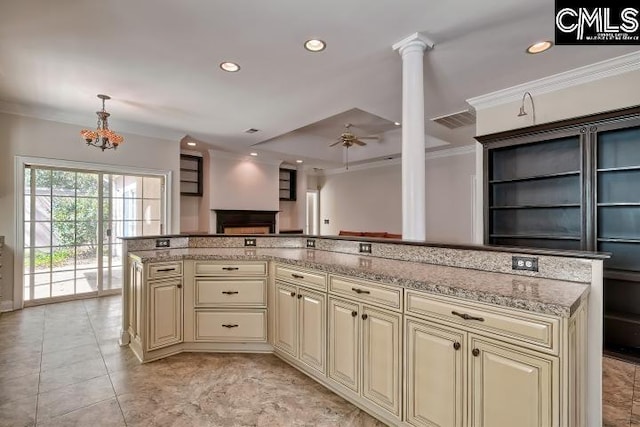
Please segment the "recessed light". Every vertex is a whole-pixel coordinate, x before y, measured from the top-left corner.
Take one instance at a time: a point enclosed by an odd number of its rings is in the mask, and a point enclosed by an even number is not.
[[[256,152],[251,152],[250,155],[253,156],[258,156],[258,153]]]
[[[549,49],[554,45],[551,41],[541,41],[533,44],[526,49],[526,52],[530,54],[537,54],[545,51]]]
[[[236,63],[227,61],[228,62],[223,62],[220,64],[220,68],[225,71],[228,72],[236,72],[240,70],[240,66]]]
[[[318,39],[309,39],[311,40],[307,40],[304,44],[305,49],[306,49],[311,52],[319,52],[325,49],[327,44],[323,41]]]
[[[194,142],[187,142],[187,145],[190,146],[196,146],[196,143]]]
[[[399,122],[394,122],[395,127],[396,126],[400,126],[402,124]]]
[[[296,163],[303,163],[303,160],[298,159],[297,161],[296,159]]]

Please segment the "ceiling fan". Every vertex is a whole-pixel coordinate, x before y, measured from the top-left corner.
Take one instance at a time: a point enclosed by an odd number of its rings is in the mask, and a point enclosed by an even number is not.
[[[354,145],[363,146],[367,144],[361,140],[368,139],[373,139],[378,140],[380,136],[365,136],[359,137],[350,131],[350,128],[353,126],[350,122],[345,125],[345,132],[343,132],[338,140],[329,145],[331,147],[341,144],[345,147],[348,148]]]
[[[350,129],[352,126],[351,122],[344,125],[346,130],[340,135],[338,140],[330,144],[329,147],[335,146],[339,144],[346,148],[346,168],[348,171],[348,149],[354,145],[365,146],[367,142],[361,141],[365,139],[370,139],[379,140],[381,137],[373,135],[369,136],[364,136],[360,137],[351,132]]]

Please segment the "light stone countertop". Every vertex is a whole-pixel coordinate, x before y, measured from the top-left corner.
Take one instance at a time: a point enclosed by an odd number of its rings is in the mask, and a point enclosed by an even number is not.
[[[279,248],[186,248],[129,252],[130,255],[143,262],[160,262],[182,260],[272,260],[282,263],[370,280],[411,289],[415,289],[438,295],[444,295],[540,313],[569,317],[575,312],[589,291],[589,284],[527,277],[508,274],[486,272],[469,269],[348,254],[318,250]]]

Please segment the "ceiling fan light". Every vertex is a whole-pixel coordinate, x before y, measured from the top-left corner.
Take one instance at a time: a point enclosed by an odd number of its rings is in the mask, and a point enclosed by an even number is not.
[[[228,72],[237,72],[240,70],[240,66],[237,63],[229,61],[225,61],[220,64],[220,68],[225,71]]]

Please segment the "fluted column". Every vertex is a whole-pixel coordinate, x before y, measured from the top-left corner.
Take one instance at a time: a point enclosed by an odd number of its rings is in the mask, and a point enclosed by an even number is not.
[[[402,199],[403,239],[414,240],[425,240],[426,235],[425,156],[425,136],[423,78],[423,59],[425,50],[433,48],[433,42],[419,33],[415,33],[393,45],[393,49],[398,51],[402,58],[403,77],[402,88]]]

